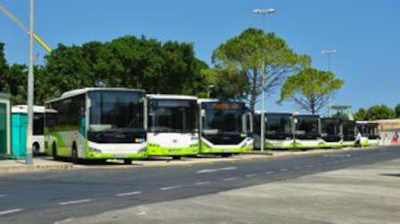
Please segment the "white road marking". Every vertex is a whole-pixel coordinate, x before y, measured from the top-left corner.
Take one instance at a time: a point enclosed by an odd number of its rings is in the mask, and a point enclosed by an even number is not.
[[[60,220],[53,223],[55,224],[60,224],[71,223],[73,220],[73,218],[66,218],[68,219]]]
[[[133,192],[121,193],[115,195],[115,196],[120,197],[129,196],[141,194],[143,192],[137,191]]]
[[[202,182],[198,182],[193,185],[196,185],[197,186],[209,184],[212,182],[209,181],[206,181]]]
[[[289,170],[287,169],[280,169],[280,172],[287,172]]]
[[[265,174],[269,175],[274,173],[274,171],[267,171]]]
[[[226,178],[222,180],[224,181],[232,181],[238,179],[237,177],[229,177],[231,178]]]
[[[304,167],[311,168],[314,166],[312,165],[307,165]]]
[[[227,167],[216,169],[206,169],[200,170],[195,173],[199,174],[210,173],[221,171],[224,171],[235,170],[238,168],[234,166],[230,166],[232,167]]]
[[[296,167],[293,169],[298,170],[302,169],[302,167]]]
[[[71,201],[61,202],[57,204],[64,206],[65,205],[67,205],[77,204],[90,202],[93,200],[91,199],[82,199],[84,200],[79,200]]]
[[[19,209],[14,209],[2,211],[0,211],[0,216],[4,216],[5,215],[14,213],[23,211],[25,209],[17,208]]]
[[[222,171],[231,170],[235,170],[238,168],[233,166],[232,166],[230,167],[221,168],[218,170],[224,170]]]
[[[172,186],[164,187],[160,188],[160,190],[165,191],[175,189],[183,187],[180,185],[174,185],[176,186]]]
[[[204,170],[200,170],[196,172],[197,174],[210,173],[217,172],[217,169],[202,169]]]
[[[8,195],[2,194],[0,194],[0,198],[5,197]]]
[[[249,174],[245,175],[245,176],[249,178],[257,176],[257,174]]]

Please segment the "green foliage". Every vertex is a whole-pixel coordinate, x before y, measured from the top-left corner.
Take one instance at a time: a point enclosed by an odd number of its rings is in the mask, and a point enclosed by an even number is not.
[[[388,119],[392,119],[396,117],[396,111],[391,108],[387,106],[382,104],[383,105],[376,105],[371,107],[367,110],[363,108],[360,108],[354,115],[354,119],[357,120],[373,120]]]
[[[90,86],[95,86],[100,85],[110,87],[117,87],[140,88],[152,93],[185,94],[195,95],[200,94],[204,95],[207,90],[207,85],[200,71],[208,67],[205,63],[196,58],[192,44],[173,42],[162,43],[154,39],[138,38],[131,36],[125,36],[104,44],[99,42],[89,42],[80,47],[76,46],[67,47],[61,44],[47,59],[47,66],[49,77],[47,80],[56,96],[57,95],[68,90]]]
[[[366,117],[367,120],[374,120],[387,119],[391,119],[395,118],[395,111],[391,108],[385,105],[375,105],[377,106],[373,106],[370,108],[368,110]]]
[[[361,108],[354,114],[354,120],[358,121],[362,121],[367,120],[367,112],[369,111],[365,110],[367,109]]]
[[[4,49],[4,43],[1,43],[0,41],[0,92],[9,92],[8,89],[9,89],[8,84],[6,81],[6,77],[8,76],[8,65],[5,58]]]
[[[221,68],[220,66],[216,66],[215,68],[211,69],[205,69],[201,71],[203,75],[212,87],[209,91],[212,93],[211,96],[212,97],[227,99],[245,99],[249,91],[249,83],[246,76],[242,74],[233,66],[229,66],[225,68]]]
[[[215,64],[215,68],[204,72],[208,77],[216,76],[213,78],[209,79],[216,88],[223,95],[227,97],[244,97],[250,100],[250,106],[253,111],[258,97],[264,91],[267,93],[272,93],[276,87],[280,86],[282,82],[288,74],[308,66],[311,62],[310,57],[305,55],[299,55],[289,48],[287,44],[283,39],[272,33],[265,34],[263,30],[249,28],[237,36],[230,39],[225,43],[221,44],[213,53],[211,61]],[[221,82],[221,80],[237,80],[233,87],[227,86],[227,82]],[[264,86],[262,86],[262,74],[265,74],[264,82]],[[232,91],[241,91],[233,94]]]
[[[49,55],[45,57],[47,63],[43,66],[35,66],[35,104],[43,104],[45,100],[60,96],[63,92],[80,88],[98,86],[136,88],[144,89],[150,93],[182,94],[206,96],[208,83],[201,70],[208,68],[207,64],[196,58],[192,43],[180,43],[171,41],[162,43],[154,39],[138,38],[131,36],[126,36],[105,43],[97,42],[89,42],[79,46],[66,46],[61,44]],[[27,66],[17,64],[8,66],[4,57],[3,49],[4,45],[0,43],[0,91],[9,92],[13,95],[13,104],[24,104],[26,100]]]
[[[280,102],[287,100],[293,100],[301,109],[305,110],[314,114],[318,112],[329,103],[329,100],[333,93],[340,89],[343,86],[344,82],[343,80],[337,78],[334,73],[329,72],[321,71],[312,68],[308,68],[295,75],[290,76],[285,82],[281,90],[281,97],[279,101]]]
[[[395,108],[395,110],[396,118],[400,118],[400,104],[397,104]]]

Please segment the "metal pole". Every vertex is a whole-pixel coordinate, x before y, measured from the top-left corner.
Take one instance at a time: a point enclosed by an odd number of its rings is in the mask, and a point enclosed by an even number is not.
[[[265,70],[264,63],[263,61],[262,68],[262,106],[261,123],[261,136],[260,141],[261,152],[265,151],[264,150],[265,136],[265,95],[264,86]]]
[[[32,148],[32,144],[33,122],[33,101],[34,95],[33,97],[34,89],[34,79],[33,62],[34,58],[33,51],[34,38],[33,34],[34,30],[34,0],[30,0],[30,28],[29,32],[30,36],[30,44],[29,57],[30,63],[29,61],[28,82],[28,100],[27,98],[28,106],[28,114],[27,135],[26,160],[26,164],[33,164]]]

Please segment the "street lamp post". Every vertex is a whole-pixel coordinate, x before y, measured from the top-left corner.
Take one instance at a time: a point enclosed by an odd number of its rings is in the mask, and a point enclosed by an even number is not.
[[[33,122],[33,101],[34,95],[33,97],[34,89],[34,78],[33,63],[34,57],[33,53],[34,35],[33,36],[34,30],[34,0],[30,0],[30,26],[29,30],[30,40],[29,60],[30,60],[29,66],[28,77],[28,95],[27,99],[28,109],[28,115],[27,136],[27,140],[26,145],[27,143],[26,160],[26,164],[33,164],[32,145]]]
[[[323,50],[320,52],[324,55],[327,55],[328,59],[327,70],[329,73],[331,70],[331,56],[337,53],[337,50],[336,49],[332,49],[330,50]],[[331,107],[330,103],[331,105],[330,99],[327,100],[329,100],[328,105],[328,115],[330,118],[331,114]]]
[[[265,66],[263,61],[262,68],[262,109],[260,123],[261,121],[260,127],[261,125],[261,131],[260,136],[261,134],[260,143],[260,150],[263,151],[264,151],[265,136],[265,93],[264,89],[265,75]],[[265,9],[255,9],[254,8],[253,13],[264,16],[270,15],[276,12],[276,10],[272,8],[267,8]]]

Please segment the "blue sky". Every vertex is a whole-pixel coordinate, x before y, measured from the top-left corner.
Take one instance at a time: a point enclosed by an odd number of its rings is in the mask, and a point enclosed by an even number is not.
[[[327,57],[321,54],[322,49],[337,49],[338,53],[332,59],[331,68],[340,77],[345,79],[346,83],[334,99],[333,104],[353,105],[353,110],[381,103],[393,106],[400,102],[400,76],[399,72],[400,38],[400,0],[337,0],[333,1],[317,0],[186,0],[149,0],[145,1],[133,0],[70,0],[66,1],[54,0],[36,0],[36,33],[54,49],[59,42],[67,45],[80,44],[89,41],[107,41],[123,35],[143,35],[164,41],[173,40],[193,42],[198,57],[210,64],[210,58],[213,50],[220,44],[249,27],[258,27],[274,32],[285,39],[296,52],[312,56],[314,68],[327,69]],[[10,63],[28,63],[28,37],[4,15],[0,13],[0,41],[6,43],[6,57]],[[2,4],[28,25],[29,0],[0,0]],[[276,105],[277,95],[267,97],[266,104],[269,111],[298,111],[293,104]],[[278,11],[265,21],[260,17],[251,13],[252,9],[272,7]],[[36,45],[35,50],[42,56],[47,53]]]

